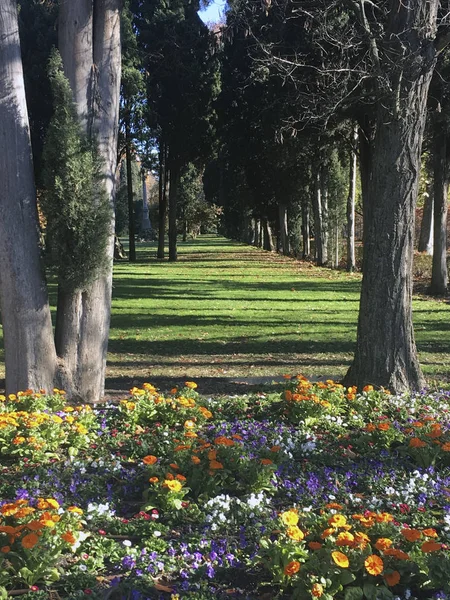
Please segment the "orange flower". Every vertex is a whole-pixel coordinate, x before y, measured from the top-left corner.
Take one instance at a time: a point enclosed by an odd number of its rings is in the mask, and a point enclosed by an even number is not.
[[[83,510],[80,508],[76,506],[71,506],[67,508],[67,511],[70,512],[81,515],[83,515]]]
[[[195,428],[196,426],[195,422],[192,420],[186,420],[184,424],[184,428],[189,429]]]
[[[409,555],[403,551],[398,549],[393,548],[389,548],[384,551],[384,554],[388,556],[392,556],[399,560],[409,560]]]
[[[375,548],[380,551],[384,551],[388,548],[390,548],[393,542],[388,538],[379,538],[375,544]]]
[[[292,399],[292,392],[290,390],[286,390],[284,394],[287,401],[291,401]]]
[[[431,540],[424,542],[421,546],[421,548],[422,552],[427,553],[433,552],[441,550],[441,544]]]
[[[23,547],[27,549],[31,549],[38,543],[39,539],[38,535],[34,533],[29,533],[22,538],[21,542]]]
[[[64,541],[71,545],[75,544],[76,540],[72,532],[68,531],[61,536],[61,537]]]
[[[370,392],[374,390],[374,389],[372,385],[367,385],[363,387],[363,392]]]
[[[385,422],[378,424],[378,430],[382,431],[386,431],[390,429],[390,423],[388,422]]]
[[[370,541],[370,539],[365,533],[361,532],[355,532],[354,537],[354,544],[364,549]]]
[[[151,477],[149,480],[149,482],[153,484],[158,482],[159,480],[159,478],[157,477]]]
[[[296,541],[301,541],[304,539],[304,535],[302,531],[295,525],[296,526],[291,526],[287,528],[286,533],[287,536]]]
[[[365,430],[369,432],[372,432],[376,430],[376,426],[372,423],[370,423],[366,425]]]
[[[4,546],[0,548],[0,552],[5,553],[3,554],[9,553],[11,549],[10,546]]]
[[[176,477],[177,480],[182,481],[186,481],[186,477],[181,474],[177,474]]]
[[[212,412],[210,411],[206,408],[202,406],[200,406],[198,410],[202,413],[205,418],[208,419],[212,418],[213,416]]]
[[[314,583],[311,589],[311,593],[313,597],[315,597],[320,598],[323,594],[323,586],[319,583]]]
[[[294,560],[289,563],[284,569],[284,574],[288,576],[291,576],[295,574],[300,570],[300,566],[301,566],[299,562]]]
[[[142,459],[144,464],[148,465],[152,465],[156,463],[158,459],[157,458],[156,456],[151,455],[147,455]]]
[[[196,457],[198,456],[195,456],[195,455],[191,457],[191,462],[196,465],[197,465],[201,462],[200,458]]]
[[[388,586],[393,586],[397,585],[400,581],[400,573],[397,571],[393,571],[384,575],[384,578]]]
[[[427,528],[427,529],[422,530],[422,534],[426,536],[426,537],[430,537],[434,538],[438,537],[438,535],[435,529],[431,528]]]
[[[342,510],[343,506],[337,503],[333,502],[332,502],[325,505],[325,508],[330,509]]]
[[[223,469],[223,464],[220,462],[216,460],[212,460],[211,462],[210,460],[209,468],[213,470],[218,470]]]
[[[232,446],[236,443],[234,441],[230,439],[225,436],[219,436],[219,437],[214,440],[214,441],[216,445]]]
[[[180,467],[175,463],[171,463],[169,466],[174,470],[179,470]]]
[[[450,452],[450,442],[445,442],[447,443],[444,443],[441,447],[442,450],[446,452]]]
[[[318,542],[314,541],[312,541],[308,543],[308,547],[312,550],[319,550],[321,547],[322,549],[322,544]]]
[[[331,552],[331,556],[336,565],[337,565],[342,568],[348,568],[349,566],[349,561],[348,557],[344,554],[338,551]]]
[[[384,565],[383,561],[379,556],[372,554],[367,557],[364,563],[367,572],[372,575],[380,575],[383,571]]]
[[[171,395],[175,395],[177,393],[178,389],[175,387],[171,389],[170,392]]]
[[[409,541],[410,542],[414,542],[421,538],[422,534],[419,530],[405,528],[401,530],[401,532],[405,539]]]
[[[419,438],[415,437],[414,437],[410,439],[409,446],[415,448],[420,448],[426,446],[427,444]]]
[[[217,456],[217,451],[215,450],[210,450],[207,455],[209,460],[216,460]]]
[[[262,465],[269,465],[273,464],[273,461],[267,458],[262,458],[260,461]]]
[[[320,535],[321,539],[325,539],[331,535],[335,534],[336,533],[336,529],[332,528],[326,528]]]
[[[281,447],[279,445],[275,445],[270,448],[270,451],[275,453],[280,451]]]
[[[185,381],[185,386],[190,389],[195,389],[199,386],[194,382],[188,381],[186,383]]]

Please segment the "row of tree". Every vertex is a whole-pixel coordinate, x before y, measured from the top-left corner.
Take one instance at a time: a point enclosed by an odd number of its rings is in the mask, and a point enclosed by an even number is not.
[[[445,240],[448,173],[446,68],[449,33],[447,2],[435,0],[330,1],[322,0],[230,0],[225,24],[209,29],[198,18],[199,3],[188,0],[127,0],[73,0],[59,4],[54,0],[20,0],[22,56],[28,93],[35,170],[33,174],[18,27],[17,2],[0,0],[0,136],[14,142],[0,152],[1,193],[0,200],[0,293],[5,343],[8,390],[60,386],[90,402],[102,396],[110,310],[114,221],[114,201],[118,159],[125,157],[129,201],[130,259],[134,258],[132,155],[139,151],[143,166],[157,171],[159,190],[158,258],[164,258],[165,224],[169,219],[169,260],[177,259],[177,233],[188,228],[186,207],[202,195],[198,180],[202,173],[205,198],[221,208],[222,228],[230,236],[271,247],[271,228],[276,227],[279,249],[287,254],[301,245],[303,256],[311,256],[311,231],[317,263],[329,264],[330,237],[337,249],[341,226],[346,223],[348,268],[355,268],[354,222],[358,159],[363,219],[363,279],[355,359],[344,381],[353,385],[377,384],[396,391],[423,386],[424,381],[417,358],[411,314],[414,221],[425,130],[434,162],[435,249],[432,275],[440,293],[447,289]],[[42,268],[35,182],[46,227],[45,250],[48,272],[58,280],[58,301],[55,337],[52,331],[45,274]],[[42,67],[51,55],[49,77],[42,76]],[[61,59],[50,49],[57,42]],[[47,110],[51,94],[53,111]]]

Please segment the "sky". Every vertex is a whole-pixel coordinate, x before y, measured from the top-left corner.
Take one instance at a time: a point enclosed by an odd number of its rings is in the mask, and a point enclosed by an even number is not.
[[[198,12],[200,17],[205,23],[213,23],[218,21],[223,13],[226,4],[226,0],[213,0],[206,10]]]

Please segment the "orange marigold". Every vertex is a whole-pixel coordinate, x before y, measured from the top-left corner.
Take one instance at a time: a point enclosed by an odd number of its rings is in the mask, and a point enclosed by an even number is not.
[[[410,542],[414,542],[421,538],[422,535],[420,531],[416,529],[403,528],[401,531],[402,534],[405,539]]]
[[[346,525],[347,521],[345,516],[340,514],[336,514],[334,515],[327,520],[328,524],[332,527],[342,527]]]
[[[151,455],[147,455],[142,459],[144,464],[148,465],[152,465],[156,463],[158,459],[157,458],[156,456]]]
[[[288,576],[291,576],[299,572],[301,566],[299,562],[294,560],[289,563],[289,564],[285,566],[284,570],[284,574]]]
[[[308,543],[308,547],[312,550],[319,550],[321,547],[322,549],[322,544],[318,542],[314,541],[312,541]]]
[[[379,538],[375,544],[375,548],[380,551],[383,551],[391,547],[393,542],[391,539],[387,538]]]
[[[426,446],[427,444],[419,438],[415,437],[414,437],[410,439],[409,446],[415,448],[420,448]]]
[[[384,578],[388,586],[393,586],[397,585],[400,581],[400,573],[397,571],[393,571],[384,575]]]
[[[34,533],[29,533],[22,538],[21,542],[23,547],[27,549],[31,549],[38,543],[39,539],[38,535]]]
[[[378,575],[382,573],[384,568],[384,564],[382,559],[377,555],[372,554],[367,557],[364,563],[367,572],[372,575]]]
[[[424,542],[421,546],[421,548],[422,552],[427,553],[438,551],[441,549],[441,544],[431,540]]]
[[[323,594],[323,586],[319,583],[314,583],[311,589],[311,593],[313,597],[315,597],[320,598]]]
[[[302,541],[304,538],[304,534],[300,529],[299,527],[295,525],[296,526],[291,526],[287,528],[286,533],[287,536],[296,541]]]

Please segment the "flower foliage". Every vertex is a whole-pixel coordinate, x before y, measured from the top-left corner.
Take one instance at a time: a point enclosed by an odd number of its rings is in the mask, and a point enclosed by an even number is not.
[[[186,382],[163,394],[149,383],[132,389],[126,399],[94,408],[72,404],[62,390],[32,392],[28,390],[0,398],[0,596],[23,586],[56,590],[63,600],[73,600],[81,595],[147,598],[223,599],[233,597],[255,600],[265,594],[282,599],[399,600],[450,597],[450,502],[450,396],[443,392],[393,396],[384,390],[345,388],[332,381],[313,383],[301,377],[287,378],[284,391],[239,398],[202,399],[194,382]]]

